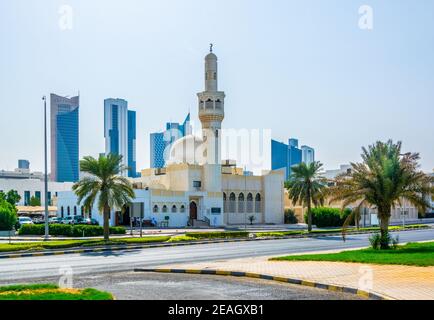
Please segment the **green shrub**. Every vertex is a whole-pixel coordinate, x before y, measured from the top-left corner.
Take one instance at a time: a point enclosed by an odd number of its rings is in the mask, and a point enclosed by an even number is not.
[[[341,227],[346,219],[351,213],[351,209],[346,209],[342,211],[336,208],[322,207],[312,208],[312,224],[317,226],[318,228],[333,227]],[[307,217],[307,213],[305,213],[305,221],[308,221]]]
[[[121,235],[126,234],[126,229],[123,227],[110,227],[110,234],[117,235]]]
[[[297,224],[298,222],[298,220],[296,216],[294,211],[291,209],[285,209],[284,218],[284,223],[287,224]]]
[[[25,224],[23,225],[22,225],[18,231],[18,234],[21,235],[44,235],[44,225]]]
[[[77,225],[55,224],[49,224],[49,234],[53,236],[78,237],[95,237],[103,235],[103,227],[99,226],[83,225]],[[19,230],[19,235],[45,235],[45,225],[30,225],[23,225]],[[110,227],[110,233],[119,235],[121,234],[125,234],[126,232],[125,228],[121,227]]]
[[[387,249],[397,249],[399,242],[399,235],[395,238],[394,238],[388,233],[387,233],[383,236],[378,233],[374,233],[369,239],[371,246],[374,250]]]
[[[242,231],[235,231],[233,232],[186,232],[185,236],[197,239],[204,239],[223,238],[241,238],[248,237],[249,233],[250,232]]]
[[[17,221],[17,215],[15,207],[6,201],[0,200],[0,231],[11,231],[15,225]]]

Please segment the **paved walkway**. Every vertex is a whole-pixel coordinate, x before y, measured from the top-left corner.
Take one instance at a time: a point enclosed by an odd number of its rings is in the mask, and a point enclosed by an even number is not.
[[[317,282],[324,284],[331,285],[344,286],[368,291],[389,297],[393,299],[406,300],[434,300],[434,267],[418,267],[391,265],[371,265],[355,263],[327,262],[304,262],[268,261],[268,258],[263,257],[259,258],[239,259],[234,260],[184,264],[178,264],[159,266],[159,268],[182,269],[203,269],[246,272],[264,274],[272,276],[293,278],[303,280]]]

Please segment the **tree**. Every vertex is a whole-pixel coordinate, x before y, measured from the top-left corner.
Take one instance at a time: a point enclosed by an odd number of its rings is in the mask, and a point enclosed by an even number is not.
[[[388,229],[392,210],[398,205],[402,206],[402,201],[406,200],[413,204],[421,212],[425,212],[430,206],[426,196],[434,191],[429,184],[433,182],[433,178],[420,171],[418,162],[420,158],[418,153],[411,153],[401,154],[402,143],[389,140],[385,143],[379,141],[367,148],[362,148],[362,163],[351,163],[352,170],[336,178],[336,186],[331,189],[331,201],[343,201],[342,208],[354,204],[353,214],[357,220],[363,207],[376,209],[380,223],[381,237],[384,241],[380,244],[382,249],[389,249],[389,242]],[[344,240],[346,226],[344,224],[343,233]]]
[[[33,207],[36,207],[41,206],[41,199],[37,197],[33,196],[30,199],[29,205]]]
[[[0,199],[0,231],[8,231],[12,230],[16,223],[17,219],[17,214],[16,209],[13,205],[8,202],[4,200]]]
[[[289,198],[292,200],[293,204],[300,203],[303,207],[307,207],[308,223],[308,231],[312,232],[312,205],[316,206],[323,205],[326,194],[326,180],[319,174],[323,164],[319,162],[313,162],[309,164],[302,163],[291,168],[291,173],[290,180],[285,185],[285,186],[289,193]]]
[[[97,159],[89,156],[80,161],[80,168],[81,172],[90,174],[73,185],[73,189],[78,198],[77,205],[83,203],[84,207],[89,210],[93,206],[97,199],[97,207],[99,211],[103,213],[104,238],[107,242],[109,239],[109,223],[110,213],[113,208],[121,209],[126,205],[130,203],[135,196],[132,185],[127,178],[119,174],[129,169],[122,165],[122,156],[111,154],[107,156],[102,155]]]
[[[16,190],[10,190],[6,195],[6,201],[10,203],[11,205],[15,206],[21,199],[21,197]]]

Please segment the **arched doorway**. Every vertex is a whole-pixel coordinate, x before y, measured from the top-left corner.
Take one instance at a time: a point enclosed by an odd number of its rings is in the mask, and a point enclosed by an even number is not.
[[[191,201],[190,206],[190,219],[192,220],[196,220],[197,218],[197,205],[195,201]]]

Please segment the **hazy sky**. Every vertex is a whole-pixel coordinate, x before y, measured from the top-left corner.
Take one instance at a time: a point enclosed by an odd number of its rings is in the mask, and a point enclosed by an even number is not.
[[[136,0],[0,0],[0,91],[2,99],[0,118],[1,148],[0,169],[14,169],[18,158],[30,159],[32,170],[41,170],[43,166],[43,120],[41,95],[52,93],[71,96],[80,91],[80,156],[104,152],[103,119],[103,100],[108,97],[125,98],[137,113],[137,157],[139,169],[149,166],[149,133],[163,129],[166,121],[182,121],[190,108],[194,120],[198,121],[196,93],[203,90],[203,59],[212,41],[219,60],[219,87],[226,92],[224,128],[272,129],[272,137],[282,142],[293,136],[316,149],[317,159],[331,169],[348,162],[360,160],[361,147],[380,139],[404,140],[404,150],[421,152],[423,170],[432,171],[434,164],[434,0],[315,0],[156,0],[152,1]],[[366,4],[373,8],[373,30],[359,29],[359,7]],[[64,16],[58,10],[68,4],[72,9],[72,29],[61,28]]]

